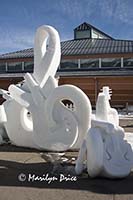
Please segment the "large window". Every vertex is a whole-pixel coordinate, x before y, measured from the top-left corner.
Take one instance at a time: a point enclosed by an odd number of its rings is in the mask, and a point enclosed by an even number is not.
[[[101,61],[101,67],[113,68],[114,67],[121,67],[121,59],[119,58],[102,58]]]
[[[62,60],[60,66],[61,69],[73,69],[78,68],[78,60]]]
[[[83,31],[76,31],[75,34],[75,39],[79,39],[90,38],[90,30],[85,30]]]
[[[0,73],[5,73],[6,71],[6,63],[0,63]]]
[[[7,72],[22,72],[22,62],[13,62],[11,63],[7,63]]]
[[[80,62],[80,67],[81,69],[86,68],[99,68],[99,59],[81,59]]]
[[[29,61],[31,62],[24,62],[24,71],[28,72],[32,72],[33,70],[34,65],[33,61]]]
[[[78,59],[72,60],[68,59],[64,60],[61,60],[60,69],[65,69],[63,70],[72,69],[81,69],[79,70],[89,69],[87,70],[92,69],[90,70],[96,69],[96,70],[100,68],[109,69],[114,69],[118,70],[119,68],[126,67],[132,67],[133,69],[133,58],[89,58],[87,59]]]
[[[124,67],[133,67],[133,58],[123,58],[123,63]]]

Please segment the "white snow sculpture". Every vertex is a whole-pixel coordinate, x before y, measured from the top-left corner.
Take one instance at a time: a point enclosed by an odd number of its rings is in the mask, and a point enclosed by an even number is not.
[[[119,118],[117,110],[113,108],[111,108],[109,100],[111,99],[111,96],[112,92],[109,88],[108,86],[104,86],[102,89],[103,91],[99,93],[96,105],[96,113],[95,118],[98,120],[103,120],[109,122],[118,126],[119,124]]]
[[[110,99],[109,95],[109,89],[107,88],[105,93],[99,95],[96,110],[96,118],[92,119],[91,126],[82,144],[78,157],[75,168],[77,174],[83,173],[82,172],[84,168],[84,161],[87,160],[87,169],[88,173],[91,177],[102,176],[112,178],[121,178],[127,176],[130,172],[133,165],[133,152],[129,143],[126,143],[128,142],[124,140],[124,130],[119,126],[118,125],[117,113],[111,107],[110,109],[109,102],[106,101]],[[111,122],[108,121],[110,120]]]
[[[45,149],[49,150],[62,151],[66,150],[72,147],[79,148],[80,145],[85,134],[90,126],[91,111],[91,107],[90,102],[87,96],[78,88],[72,85],[68,85],[58,86],[56,79],[54,77],[56,73],[58,67],[60,63],[60,41],[58,33],[55,29],[49,26],[40,26],[37,31],[35,36],[34,57],[34,71],[33,75],[28,73],[24,77],[24,84],[10,85],[7,91],[1,89],[1,93],[6,100],[1,106],[0,119],[0,124],[2,124],[2,129],[5,128],[8,136],[12,143],[19,146],[32,147],[40,149]],[[74,105],[74,110],[72,111],[65,106],[62,101],[67,99],[72,101]]]

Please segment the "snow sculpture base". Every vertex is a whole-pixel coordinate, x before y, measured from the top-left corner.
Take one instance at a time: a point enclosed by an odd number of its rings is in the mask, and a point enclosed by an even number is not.
[[[133,152],[131,146],[125,139],[125,134],[123,129],[119,126],[118,125],[119,122],[118,115],[115,109],[112,109],[109,104],[109,90],[107,88],[108,92],[108,93],[103,93],[105,92],[99,94],[97,103],[95,119],[92,119],[91,126],[83,142],[79,152],[78,158],[76,163],[75,170],[77,174],[81,174],[84,168],[84,161],[87,160],[87,169],[88,173],[91,177],[102,176],[110,178],[122,178],[128,175],[129,175],[130,172],[133,165]],[[107,121],[111,121],[111,123],[109,122]],[[98,107],[101,106],[100,108]]]

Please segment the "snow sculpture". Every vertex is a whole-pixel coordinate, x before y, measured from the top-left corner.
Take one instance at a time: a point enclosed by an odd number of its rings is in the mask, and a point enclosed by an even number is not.
[[[111,108],[109,100],[111,99],[111,96],[112,92],[109,88],[108,86],[104,86],[102,89],[103,91],[99,93],[96,105],[96,114],[95,118],[98,120],[101,120],[99,119],[109,122],[118,126],[119,124],[119,118],[117,110],[113,108]]]
[[[97,102],[95,119],[93,118],[91,123],[91,127],[88,132],[82,144],[78,157],[75,168],[77,174],[83,173],[84,165],[84,161],[87,160],[87,168],[88,174],[92,177],[98,176],[102,176],[112,178],[121,178],[127,176],[130,172],[133,165],[133,152],[129,143],[124,140],[124,130],[118,125],[119,121],[118,118],[118,114],[115,109],[112,109],[109,104],[110,95],[109,94],[109,88],[103,87],[103,92],[99,94]]]
[[[2,90],[1,89],[1,93],[6,100],[0,107],[0,127],[3,131],[5,129],[9,138],[12,142],[14,144],[19,146],[32,147],[40,149],[54,150],[57,151],[63,151],[73,147],[74,148],[79,148],[80,145],[85,134],[90,126],[91,112],[91,107],[90,102],[87,96],[78,88],[72,85],[67,85],[59,86],[54,76],[60,63],[60,41],[58,33],[53,27],[47,26],[42,26],[38,28],[35,36],[34,57],[34,71],[33,75],[28,73],[24,76],[24,80],[23,84],[11,85],[9,86],[8,91]],[[69,100],[73,102],[74,106],[74,110],[72,111],[63,104],[63,100]]]

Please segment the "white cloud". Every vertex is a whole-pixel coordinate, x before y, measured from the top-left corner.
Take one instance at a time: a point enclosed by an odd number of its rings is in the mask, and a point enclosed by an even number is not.
[[[132,26],[133,22],[133,4],[132,0],[101,0],[103,1],[95,0],[72,0],[63,0],[58,2],[60,3],[56,5],[59,7],[66,15],[72,17],[70,18],[81,19],[91,17],[93,18],[95,14],[99,13],[99,17],[101,17],[101,16],[110,18],[112,20],[116,21],[118,20],[122,22],[127,23]]]
[[[133,10],[132,1],[131,4],[129,0],[114,0],[116,1],[108,0],[101,0],[103,1],[99,1],[99,8],[101,8],[101,14],[102,16],[112,18],[110,19],[117,23],[119,22],[117,21],[131,25],[133,25]]]

